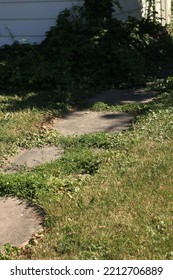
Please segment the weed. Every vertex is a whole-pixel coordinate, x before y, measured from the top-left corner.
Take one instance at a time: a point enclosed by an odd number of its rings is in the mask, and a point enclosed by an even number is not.
[[[18,248],[13,246],[9,243],[8,243],[4,245],[2,250],[0,252],[0,260],[10,260],[16,256],[18,254],[19,250]]]

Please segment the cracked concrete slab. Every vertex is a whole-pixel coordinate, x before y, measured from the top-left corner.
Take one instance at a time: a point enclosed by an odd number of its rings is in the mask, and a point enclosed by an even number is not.
[[[54,124],[54,128],[60,133],[64,135],[79,135],[89,133],[102,132],[106,132],[113,133],[121,131],[131,126],[133,119],[133,117],[127,113],[122,112],[108,113],[103,113],[84,110],[85,111],[77,111],[67,115],[67,116],[61,119],[58,119]]]
[[[1,198],[0,201],[0,247],[7,243],[9,243],[14,246],[20,247],[28,243],[28,242],[35,233],[42,230],[42,226],[44,215],[40,210],[35,207],[31,207],[27,202],[24,202],[16,198],[9,197],[7,198]]]

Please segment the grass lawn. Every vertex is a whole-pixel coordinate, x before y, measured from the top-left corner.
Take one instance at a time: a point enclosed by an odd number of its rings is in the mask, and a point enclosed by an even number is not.
[[[51,122],[52,117],[61,115],[71,109],[65,103],[52,102],[48,94],[39,95],[34,93],[27,93],[23,95],[16,94],[8,95],[3,92],[0,96],[0,165],[3,166],[7,158],[16,153],[18,149],[25,147],[42,146],[49,144],[62,145],[65,150],[65,154],[62,158],[47,164],[42,165],[32,170],[23,170],[15,174],[0,174],[0,196],[11,195],[25,198],[44,209],[46,216],[44,224],[45,230],[25,247],[17,250],[12,248],[5,253],[1,253],[0,258],[5,259],[173,259],[173,108],[173,91],[167,89],[148,105],[124,105],[111,107],[101,104],[101,109],[111,111],[124,110],[135,114],[135,122],[133,127],[126,131],[116,134],[99,133],[73,137],[62,137],[55,131],[49,129],[47,125]],[[99,103],[94,110],[100,110]]]

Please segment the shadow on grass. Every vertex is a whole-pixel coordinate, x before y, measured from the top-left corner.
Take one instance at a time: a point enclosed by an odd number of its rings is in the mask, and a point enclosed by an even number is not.
[[[10,94],[9,91],[7,94],[3,92],[2,94],[0,91],[0,95],[8,97],[1,100],[1,111],[11,112],[15,112],[26,109],[31,109],[36,108],[41,110],[52,111],[56,114],[56,110],[59,117],[60,114],[60,116],[65,114],[69,112],[69,108],[70,102],[71,101],[67,100],[67,96],[59,93],[56,91],[43,91],[41,92],[26,92],[22,93],[20,92],[15,94],[13,93]]]
[[[74,106],[72,107],[79,110],[87,108],[98,111],[124,111],[135,115],[142,114],[146,114],[149,110],[156,109],[165,109],[173,106],[173,96],[172,85],[166,88],[165,88],[163,82],[163,87],[158,89],[153,85],[151,89],[138,89],[116,90],[106,91],[96,95],[91,98],[85,98],[82,102],[78,100],[74,100],[73,96],[68,92],[63,92],[56,90],[52,90],[24,92],[0,92],[0,95],[3,97],[1,101],[1,111],[8,112],[15,112],[26,109],[32,109],[34,108],[47,111],[51,111],[56,116],[63,116],[70,112],[69,111],[70,106]]]

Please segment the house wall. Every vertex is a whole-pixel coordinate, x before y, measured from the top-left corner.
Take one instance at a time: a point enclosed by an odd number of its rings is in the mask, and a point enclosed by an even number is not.
[[[0,0],[0,45],[11,44],[15,41],[23,42],[27,41],[31,43],[39,43],[43,40],[45,36],[45,32],[49,30],[50,26],[55,25],[56,19],[59,12],[74,5],[83,3],[83,0],[5,0],[7,1]],[[123,12],[121,12],[117,9],[115,12],[115,16],[119,19],[125,19],[129,16],[134,16],[139,18],[143,15],[146,16],[147,10],[146,0],[119,0],[123,8]],[[156,0],[157,4],[157,9],[159,12],[161,17],[166,19],[162,19],[162,23],[165,24],[165,22],[170,22],[170,14],[171,0]],[[142,10],[142,4],[144,8]]]
[[[160,22],[164,25],[166,24],[170,24],[171,22],[171,0],[155,0],[155,6],[157,14],[156,15],[157,18],[160,18]],[[146,0],[142,0],[143,10],[142,9],[142,14],[145,18],[147,16],[148,10],[148,2]]]
[[[149,3],[147,0],[120,0],[120,2],[123,8],[123,13],[118,13],[118,10],[117,13],[117,17],[120,19],[124,19],[128,17],[129,16],[134,16],[138,18],[145,17],[147,17],[148,13],[148,9]],[[156,17],[160,19],[160,21],[163,25],[168,24],[170,24],[171,20],[171,0],[155,0],[155,3]]]
[[[120,11],[117,9],[115,9],[115,13],[114,13],[116,17],[117,18],[121,20],[125,20],[126,19],[130,16],[136,17],[137,18],[141,18],[142,13],[142,4],[140,0],[121,0],[119,1],[123,9]]]
[[[0,45],[13,43],[15,41],[21,41],[26,40],[31,43],[39,43],[43,40],[45,36],[45,32],[49,30],[50,26],[56,25],[55,24],[58,13],[66,8],[70,8],[73,4],[77,4],[84,1],[76,0],[73,1],[63,0],[8,0],[4,1],[0,0]]]

